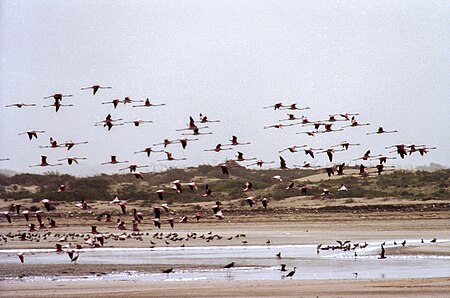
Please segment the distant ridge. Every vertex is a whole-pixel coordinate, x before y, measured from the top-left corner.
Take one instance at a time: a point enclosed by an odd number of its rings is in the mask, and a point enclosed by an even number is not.
[[[0,174],[11,177],[12,176],[16,175],[17,174],[19,173],[12,170],[4,169],[0,169]]]
[[[431,172],[440,170],[447,169],[447,167],[439,164],[433,163],[431,163],[427,166],[420,166],[416,167],[416,170],[427,171]]]

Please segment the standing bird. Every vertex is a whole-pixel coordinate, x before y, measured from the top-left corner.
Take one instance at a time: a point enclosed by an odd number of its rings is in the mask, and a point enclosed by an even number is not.
[[[30,140],[32,140],[33,136],[35,138],[37,138],[37,134],[40,133],[45,133],[45,131],[41,130],[31,130],[17,134],[20,135],[27,134]]]
[[[289,272],[286,276],[286,277],[290,277],[292,280],[292,278],[296,272],[296,267],[294,267],[292,271]]]
[[[83,90],[93,89],[93,95],[95,95],[99,89],[112,89],[112,87],[106,87],[98,85],[94,85],[89,87],[84,87],[80,89]]]

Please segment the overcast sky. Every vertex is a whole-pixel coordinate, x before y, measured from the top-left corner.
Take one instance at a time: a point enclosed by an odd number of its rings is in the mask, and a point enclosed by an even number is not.
[[[278,162],[279,150],[291,145],[304,145],[327,148],[344,140],[362,145],[336,154],[333,161],[351,163],[369,149],[374,154],[392,155],[384,147],[398,143],[421,144],[439,148],[422,157],[418,153],[387,163],[400,167],[423,165],[433,162],[450,167],[450,83],[450,1],[199,1],[0,1],[0,138],[0,158],[11,158],[0,163],[0,167],[22,172],[42,173],[50,170],[77,175],[115,172],[124,165],[99,165],[113,155],[139,165],[153,165],[143,171],[203,164],[217,164],[234,157],[238,149],[216,153],[203,151],[219,143],[226,144],[233,134],[241,141],[252,143],[238,148],[245,156]],[[304,115],[311,120],[325,120],[331,113],[359,113],[358,120],[372,125],[312,137],[295,133],[312,129],[299,126],[271,129],[262,128],[286,117],[288,112],[262,108],[277,102],[310,106],[310,110],[294,112],[297,117]],[[220,118],[221,123],[210,123],[208,131],[214,133],[189,144],[184,152],[179,144],[167,147],[176,157],[187,157],[186,161],[156,162],[165,155],[156,152],[150,156],[132,153],[162,141],[181,137],[176,130],[187,125],[190,115],[197,119],[200,112],[212,120]],[[135,99],[149,98],[155,103],[166,103],[164,107],[138,108],[121,104],[116,108],[103,102],[126,96]],[[151,124],[115,126],[111,131],[93,124],[104,119],[109,112],[115,118],[153,120]],[[40,163],[40,155],[47,155],[50,163],[69,156],[86,157],[79,165],[36,168],[27,166]],[[307,161],[323,166],[330,164],[324,153],[313,160],[301,153],[282,152],[289,166]],[[62,107],[59,112],[42,106],[53,102],[42,98],[55,93],[74,94],[61,102],[74,107]],[[48,143],[51,136],[61,143],[67,140],[90,142],[70,149],[39,149]],[[395,134],[366,136],[367,132],[375,131],[378,126],[399,131]],[[113,87],[95,94],[79,89],[95,84]],[[20,133],[31,129],[47,131],[31,141]],[[15,102],[36,103],[37,107],[4,107]],[[335,129],[349,123],[335,123]]]

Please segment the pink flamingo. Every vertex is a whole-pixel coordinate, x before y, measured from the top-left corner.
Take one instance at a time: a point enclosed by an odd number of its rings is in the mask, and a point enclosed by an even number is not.
[[[306,147],[308,145],[293,145],[291,146],[286,148],[279,151],[277,152],[281,153],[288,150],[292,153],[298,152],[298,149]]]
[[[219,144],[217,144],[215,148],[211,149],[206,149],[203,151],[210,151],[219,152],[225,150],[232,150],[232,148],[222,148],[222,146],[219,142]]]
[[[32,103],[34,104],[18,103],[13,103],[15,104],[9,104],[4,106],[7,107],[14,107],[14,106],[19,108],[32,106],[36,106],[36,104]]]
[[[32,165],[28,167],[39,167],[52,166],[56,166],[63,165],[62,163],[54,164],[49,164],[47,161],[47,156],[41,156],[41,163],[36,165]]]
[[[73,165],[72,164],[74,161],[77,165],[78,164],[78,160],[85,160],[88,158],[76,157],[72,156],[74,157],[69,157],[57,160],[60,161],[67,160],[69,165]]]
[[[384,127],[378,127],[377,131],[375,132],[366,133],[366,135],[380,134],[387,133],[394,133],[398,132],[397,130],[387,131],[382,128]]]
[[[164,152],[164,150],[154,150],[150,147],[148,147],[144,149],[139,151],[134,152],[134,154],[140,153],[144,153],[143,152],[147,154],[148,157],[150,157],[150,154],[153,152]]]
[[[98,85],[94,85],[89,87],[84,87],[80,89],[83,90],[93,89],[93,95],[95,95],[99,89],[112,89],[112,87],[106,87]]]
[[[167,155],[167,159],[157,160],[160,161],[174,161],[187,160],[187,158],[174,158],[171,152],[169,152],[165,151],[166,155]]]
[[[120,99],[113,99],[112,101],[106,102],[102,102],[102,104],[113,104],[115,110],[120,102],[121,102]]]
[[[111,164],[127,163],[130,161],[117,161],[117,156],[113,155],[111,155],[111,158],[109,162],[100,163],[102,164],[100,165]]]
[[[41,130],[28,130],[30,131],[23,132],[18,134],[18,135],[22,135],[27,134],[30,140],[32,140],[33,136],[35,138],[37,138],[38,135],[36,134],[41,133],[45,133],[45,131]]]
[[[147,98],[144,103],[145,104],[139,105],[135,105],[132,107],[147,107],[160,106],[164,106],[167,104],[163,103],[159,104],[154,104],[150,102],[149,98]]]
[[[129,123],[133,123],[137,128],[140,124],[149,123],[153,123],[153,121],[147,121],[139,119],[135,119],[137,120],[129,121],[125,121],[124,124]]]

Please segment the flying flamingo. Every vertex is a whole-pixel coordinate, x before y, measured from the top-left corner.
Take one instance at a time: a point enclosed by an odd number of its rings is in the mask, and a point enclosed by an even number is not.
[[[380,164],[388,162],[387,161],[387,159],[396,159],[396,157],[378,156],[380,157],[375,157],[369,158],[369,160],[378,159],[380,163]]]
[[[15,104],[9,104],[4,106],[7,107],[12,107],[14,106],[19,108],[31,106],[36,106],[36,104],[32,103],[34,104],[18,103],[13,103]]]
[[[393,166],[385,166],[384,164],[380,163],[381,164],[377,164],[375,167],[377,170],[378,175],[380,176],[384,169],[388,167],[395,167]]]
[[[221,164],[223,165],[220,165],[222,172],[223,175],[229,175],[229,173],[228,166],[225,164]]]
[[[209,123],[213,122],[212,123],[216,122],[220,122],[220,120],[209,120],[205,114],[204,116],[201,112],[199,116],[200,117],[200,121],[197,122],[202,123],[204,123],[211,122]]]
[[[329,115],[331,116],[338,116],[338,115],[342,117],[346,120],[348,121],[350,120],[350,116],[359,116],[359,113],[341,113],[337,114]]]
[[[115,110],[120,102],[121,102],[120,99],[113,99],[112,101],[106,102],[102,102],[102,104],[113,104]]]
[[[308,134],[306,135],[310,136],[314,137],[318,132],[319,131],[309,131],[307,132],[298,132],[295,134]]]
[[[288,150],[292,153],[298,152],[298,149],[306,147],[308,145],[293,145],[291,146],[286,148],[279,151],[277,152],[281,153]]]
[[[19,258],[22,264],[23,262],[24,264],[24,254],[20,252],[18,253],[17,254],[17,255]]]
[[[176,191],[177,193],[181,193],[183,192],[180,180],[177,180],[170,182],[174,184],[174,187],[173,187]]]
[[[139,119],[138,119],[131,121],[127,121],[123,122],[124,124],[129,123],[133,123],[137,128],[140,124],[149,123],[153,123],[153,121],[147,121]]]
[[[328,123],[323,126],[325,126],[325,130],[320,132],[324,133],[335,132],[339,131],[343,131],[343,128],[337,129],[332,129],[332,125],[333,125],[332,123]]]
[[[112,87],[106,87],[98,85],[94,85],[89,87],[84,87],[80,89],[83,90],[93,89],[93,95],[95,95],[99,89],[112,89]]]
[[[245,189],[244,187],[243,192],[252,191],[253,189],[253,184],[250,182],[246,182],[245,185]]]
[[[150,147],[148,147],[144,149],[139,151],[134,152],[134,154],[145,152],[146,153],[149,158],[151,156],[149,155],[153,152],[164,152],[164,150],[154,150]]]
[[[146,107],[159,106],[163,106],[167,105],[165,103],[159,104],[154,104],[150,102],[149,98],[147,98],[144,103],[145,104],[139,105],[135,105],[132,107]]]
[[[103,124],[103,127],[108,127],[108,132],[113,126],[114,125],[123,125],[123,123],[116,124],[112,123],[115,122],[123,120],[122,118],[116,119],[112,119],[112,118],[111,114],[108,114],[105,119],[106,120],[99,121],[95,123],[95,126],[98,126]]]
[[[318,151],[318,154],[322,153],[326,153],[330,162],[332,162],[333,156],[334,153],[338,151],[343,151],[346,149],[338,149],[328,148],[328,149],[320,151]]]
[[[284,158],[280,156],[279,155],[280,161],[280,168],[283,169],[287,169],[287,166]]]
[[[54,166],[63,165],[62,163],[54,164],[49,164],[47,161],[47,156],[41,156],[41,163],[36,165],[32,165],[28,167],[37,167],[41,166],[39,167],[50,166]]]
[[[307,110],[311,108],[309,107],[304,107],[300,108],[296,106],[298,105],[296,103],[292,103],[294,104],[289,104],[291,105],[283,107],[280,109],[296,110]]]
[[[397,144],[395,145],[390,146],[384,148],[387,149],[391,148],[396,147],[397,150],[396,151],[400,156],[402,159],[407,155],[406,146],[407,145],[401,144]]]
[[[232,143],[228,144],[227,145],[227,146],[231,145],[232,146],[243,145],[247,145],[252,143],[248,142],[242,143],[238,142],[238,140],[237,136],[233,135],[231,140],[229,141]]]
[[[88,142],[87,141],[79,142],[74,142],[70,140],[67,141],[63,143],[65,144],[61,144],[60,146],[62,147],[66,147],[68,151],[69,150],[75,146],[76,145],[84,144],[88,144]]]
[[[331,114],[333,115],[329,115],[329,118],[323,121],[326,122],[332,122],[341,121],[345,121],[345,119],[338,119],[334,118],[338,115],[335,114]]]
[[[100,163],[102,164],[100,165],[111,164],[127,163],[130,161],[117,161],[117,156],[113,155],[111,155],[111,158],[109,162]]]
[[[293,114],[287,114],[288,116],[288,118],[278,120],[281,121],[279,122],[284,121],[300,120],[303,120],[303,116],[299,118],[295,117],[295,115]]]
[[[210,151],[219,152],[225,150],[232,150],[232,148],[222,148],[222,146],[219,142],[219,144],[217,144],[215,148],[211,149],[206,149],[203,151]]]
[[[251,208],[255,203],[255,198],[253,197],[247,197],[245,200],[249,205]]]
[[[136,179],[144,179],[143,173],[139,171],[135,171],[137,172],[132,172],[132,173]]]
[[[310,126],[314,126],[314,129],[317,131],[320,127],[320,126],[324,125],[324,126],[327,124],[321,121],[315,121],[313,122],[312,122],[305,124],[302,123],[302,127]]]
[[[50,137],[49,141],[50,145],[46,146],[39,146],[39,148],[60,148],[60,146],[55,139],[52,138],[54,137]]]
[[[302,123],[294,123],[288,124],[276,123],[278,124],[274,124],[262,127],[265,129],[271,128],[275,128],[280,129],[284,127],[288,127],[298,125]]]
[[[212,132],[208,132],[202,133],[199,131],[199,128],[194,128],[192,133],[182,133],[182,135],[195,135],[193,136],[202,135],[208,135],[213,134]],[[206,128],[205,126],[204,128]]]
[[[174,158],[171,152],[169,152],[165,151],[166,155],[167,155],[167,159],[157,160],[160,161],[172,161],[187,160],[187,158]]]
[[[341,146],[343,149],[348,150],[349,146],[358,146],[361,144],[357,143],[353,144],[347,141],[341,141],[339,145],[335,145],[331,147],[337,147]]]
[[[205,197],[212,196],[212,189],[208,187],[210,186],[207,184],[206,183],[205,189],[205,193],[201,196]]]
[[[59,93],[58,93],[44,97],[45,98],[43,99],[54,98],[55,101],[63,101],[61,100],[65,97],[73,97],[73,95],[66,95]]]
[[[354,127],[361,126],[370,125],[370,123],[359,123],[356,118],[355,116],[352,116],[351,120],[351,124],[346,126],[343,126],[343,128],[350,127]]]
[[[398,132],[397,130],[387,131],[382,128],[384,127],[378,127],[377,131],[375,132],[366,133],[366,135],[380,134],[387,133],[394,133]]]
[[[424,154],[428,153],[430,149],[431,150],[434,150],[438,148],[436,147],[421,147],[416,150],[421,154],[419,155],[424,156]]]
[[[130,173],[135,172],[136,172],[137,168],[151,167],[150,166],[150,165],[139,166],[135,164],[132,164],[124,168],[119,169],[119,171],[122,171],[128,169],[130,170]]]
[[[275,104],[271,106],[267,106],[263,107],[263,109],[274,108],[274,110],[281,109],[279,108],[285,107],[280,101],[279,103],[275,103]]]
[[[61,104],[60,101],[56,101],[52,104],[50,105],[46,105],[42,107],[55,107],[56,112],[58,112],[60,108],[60,107],[65,106],[73,106],[73,104]]]
[[[32,140],[33,136],[35,138],[37,138],[37,134],[40,133],[45,133],[45,131],[41,130],[28,130],[30,131],[20,133],[17,135],[22,135],[27,134],[30,140]]]
[[[5,211],[1,213],[4,215],[8,222],[9,223],[11,224],[12,220],[11,222],[11,215],[10,217],[9,211]]]
[[[262,167],[264,163],[265,164],[271,164],[276,162],[274,161],[266,162],[262,160],[257,160],[256,162],[251,164],[247,165],[247,167],[256,165],[257,166]]]
[[[187,183],[187,185],[191,191],[195,191],[197,189],[197,185],[196,185],[195,181],[190,181],[192,182]]]
[[[407,148],[409,148],[409,155],[410,155],[415,152],[417,151],[416,147],[425,147],[425,145],[420,145],[410,144],[412,145],[408,145]]]
[[[67,160],[69,165],[73,165],[72,164],[74,161],[77,165],[78,164],[78,160],[85,160],[88,158],[76,157],[72,156],[74,157],[69,157],[57,160],[60,161]]]
[[[304,161],[304,163],[303,164],[299,166],[300,165],[294,165],[294,167],[299,167],[308,169],[319,168],[321,167],[317,166],[311,165],[311,163]]]
[[[125,104],[124,105],[128,103],[139,102],[144,102],[144,100],[133,100],[129,97],[125,97],[123,101],[121,101]]]
[[[174,140],[164,139],[162,143],[156,143],[152,145],[155,146],[164,145],[164,147],[165,149],[168,145],[177,143],[181,142],[178,140]]]
[[[309,155],[310,157],[314,159],[314,151],[324,150],[321,148],[316,149],[312,148],[308,148],[303,150],[305,153],[305,155]]]
[[[244,158],[243,153],[239,151],[237,153],[236,159],[237,157],[236,161],[243,161],[252,160],[256,160],[256,158]]]
[[[359,158],[355,159],[354,160],[354,161],[359,160],[368,160],[370,158],[378,157],[382,156],[381,154],[373,156],[370,155],[371,151],[369,150],[367,150],[363,156]]]
[[[45,208],[47,211],[48,212],[50,212],[51,207],[50,207],[52,203],[49,199],[44,199],[40,201],[42,202],[40,203],[43,203]],[[37,215],[37,212],[36,213]]]
[[[189,139],[185,137],[183,137],[179,139],[179,143],[180,143],[183,149],[185,149],[187,146],[188,141],[195,141],[200,139],[196,138]]]

